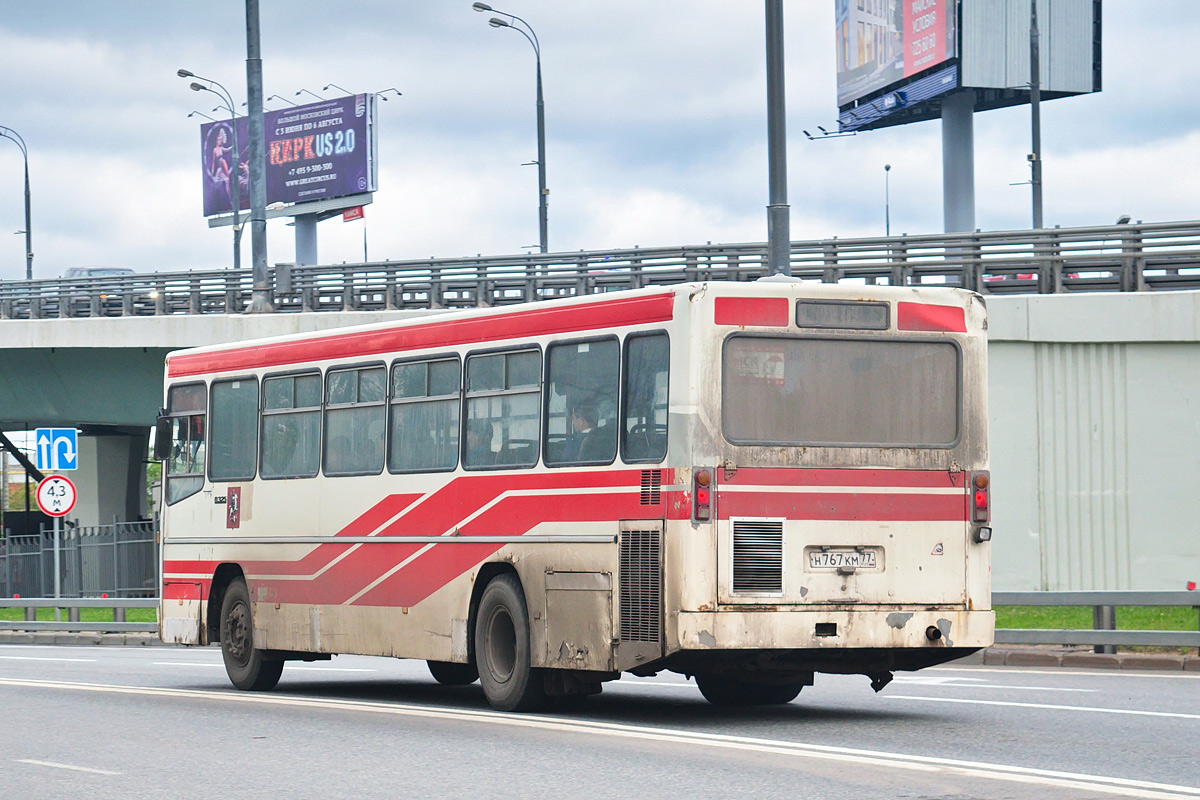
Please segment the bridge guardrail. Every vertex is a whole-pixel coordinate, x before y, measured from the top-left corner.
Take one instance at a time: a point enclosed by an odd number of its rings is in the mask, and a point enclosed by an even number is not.
[[[1200,613],[1197,631],[1116,630],[1116,606],[1189,606],[1200,609],[1200,591],[1156,591],[1134,590],[1076,591],[1038,591],[992,592],[992,606],[1091,606],[1093,611],[1093,629],[997,629],[995,635],[996,644],[1093,645],[1096,653],[1115,653],[1116,646],[1156,646],[1200,648]]]
[[[1043,230],[792,241],[790,267],[795,277],[826,282],[851,280],[890,285],[944,284],[961,286],[988,294],[1129,291],[1200,288],[1200,220]],[[275,306],[280,312],[422,309],[499,305],[698,280],[753,280],[766,275],[767,244],[749,243],[412,260],[314,266],[276,265],[273,272]],[[252,291],[251,269],[148,273],[99,277],[0,282],[0,319],[22,319],[222,313],[241,313],[249,305]]]

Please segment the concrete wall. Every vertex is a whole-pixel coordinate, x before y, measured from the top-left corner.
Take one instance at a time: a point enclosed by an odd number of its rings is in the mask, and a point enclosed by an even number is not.
[[[996,589],[1183,589],[1188,580],[1200,580],[1200,292],[989,298],[990,443],[994,493],[993,579]]]

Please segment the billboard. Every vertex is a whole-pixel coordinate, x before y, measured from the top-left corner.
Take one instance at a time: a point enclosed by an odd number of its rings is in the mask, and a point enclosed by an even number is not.
[[[837,105],[842,107],[888,88],[957,56],[956,0],[835,0],[837,28]]]
[[[266,200],[268,205],[279,203],[302,203],[376,191],[376,173],[374,115],[375,95],[361,94],[264,113]],[[248,166],[249,138],[247,117],[213,122],[201,125],[203,180],[203,212],[205,217],[232,212],[235,179],[240,208],[249,208]]]

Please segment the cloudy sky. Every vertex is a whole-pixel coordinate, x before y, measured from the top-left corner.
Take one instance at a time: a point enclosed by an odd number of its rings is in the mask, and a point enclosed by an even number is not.
[[[491,4],[529,20],[541,40],[546,103],[551,250],[762,241],[766,235],[766,131],[763,3],[756,0],[618,0],[590,4],[543,0],[505,0]],[[0,124],[18,131],[29,145],[36,277],[52,277],[77,264],[124,266],[142,271],[221,268],[230,264],[230,230],[208,228],[201,211],[200,137],[194,109],[213,116],[214,96],[195,93],[175,73],[180,66],[223,82],[240,104],[245,98],[244,6],[240,0],[188,3],[157,0],[7,2],[0,3]],[[404,95],[379,104],[380,188],[364,222],[325,221],[319,227],[321,262],[361,261],[365,233],[371,259],[516,253],[537,241],[537,192],[536,155],[533,51],[515,31],[492,29],[468,0],[362,0],[352,3],[261,0],[265,92],[303,101],[329,83],[360,93],[397,87]],[[1113,223],[1122,213],[1151,222],[1200,218],[1200,64],[1194,44],[1200,36],[1200,5],[1193,0],[1110,0],[1104,5],[1103,92],[1043,105],[1046,223],[1067,226]],[[883,234],[884,164],[890,162],[892,232],[927,233],[942,229],[940,123],[929,122],[822,142],[808,142],[800,130],[833,126],[836,117],[833,0],[785,0],[791,232],[795,239]],[[977,225],[987,231],[1028,227],[1029,187],[1009,185],[1028,179],[1028,108],[1014,108],[976,115]],[[18,148],[0,139],[0,280],[23,277],[22,164]],[[294,258],[293,230],[278,219],[269,223],[269,262]]]

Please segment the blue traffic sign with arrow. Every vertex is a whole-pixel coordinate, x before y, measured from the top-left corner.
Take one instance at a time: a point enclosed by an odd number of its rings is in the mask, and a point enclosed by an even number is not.
[[[78,453],[77,430],[73,428],[37,428],[35,434],[37,469],[58,472],[78,469]]]

